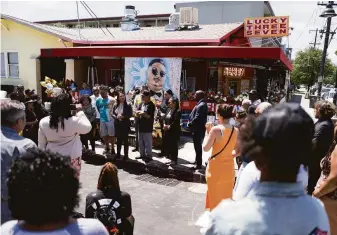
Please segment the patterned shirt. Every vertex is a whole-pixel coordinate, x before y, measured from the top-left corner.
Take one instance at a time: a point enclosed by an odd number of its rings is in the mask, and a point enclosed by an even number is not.
[[[320,182],[321,182],[327,179],[330,173],[331,169],[331,154],[329,154],[321,160],[321,166],[322,172],[321,177],[318,182],[317,186],[319,187]],[[326,195],[327,196],[333,200],[337,200],[337,187],[335,190],[331,192]]]
[[[109,112],[109,103],[114,99],[110,96],[107,96],[109,97],[103,99],[102,97],[98,98],[96,102],[96,106],[100,114],[100,121],[103,122],[107,122],[111,121],[110,115]]]

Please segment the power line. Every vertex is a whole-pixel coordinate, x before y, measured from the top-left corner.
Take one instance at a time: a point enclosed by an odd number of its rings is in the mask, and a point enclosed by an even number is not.
[[[308,21],[306,25],[302,31],[299,36],[291,46],[293,47],[295,45],[302,35],[311,21],[312,17],[313,19],[314,13],[318,11],[318,8],[315,8],[312,13],[311,16]]]
[[[330,40],[328,44],[328,47],[330,45],[331,41],[332,41],[335,34],[336,34],[337,28],[337,26],[333,32],[331,32],[332,35]]]
[[[77,29],[78,27],[79,38],[82,39],[81,35],[82,37],[80,30],[80,25],[79,12],[78,1],[76,1],[77,15],[78,20],[78,24]]]
[[[82,5],[92,18],[95,18],[89,9],[87,9],[86,4],[85,6],[81,0],[80,2]],[[99,27],[104,34],[105,35],[106,35],[105,31],[100,27]],[[100,25],[100,23],[101,22],[97,21],[98,25]]]
[[[319,31],[317,27],[316,30],[309,30],[309,34],[311,32],[315,32],[315,36],[314,43],[309,43],[309,45],[314,45],[314,49],[315,49],[317,44],[318,45],[321,43],[317,43],[317,41],[318,31]]]
[[[91,13],[95,16],[97,20],[99,25],[101,25],[100,21],[99,21],[97,16],[93,11],[85,2],[86,1],[81,1],[82,4],[85,8],[86,6],[87,12],[89,8],[89,11],[91,11]],[[114,37],[113,35],[108,28],[104,25],[103,25],[105,28],[109,33],[112,37]],[[105,33],[103,30],[102,31]]]

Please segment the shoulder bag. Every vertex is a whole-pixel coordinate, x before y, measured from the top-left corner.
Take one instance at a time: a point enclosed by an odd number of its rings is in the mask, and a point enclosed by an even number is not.
[[[234,127],[233,125],[231,132],[231,133],[228,139],[226,144],[225,145],[220,151],[209,158],[209,160],[213,159],[217,156],[222,152],[224,152],[222,151],[226,148],[230,141],[232,137],[234,131]]]

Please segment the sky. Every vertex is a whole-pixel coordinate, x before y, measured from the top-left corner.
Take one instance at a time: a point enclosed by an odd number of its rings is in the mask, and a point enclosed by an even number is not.
[[[315,36],[315,32],[309,32],[309,30],[322,29],[325,25],[326,19],[318,17],[325,8],[317,6],[317,1],[270,1],[271,5],[274,11],[275,15],[290,17],[290,27],[294,28],[289,37],[289,43],[291,48],[293,48],[293,59],[297,52],[309,46],[309,43],[314,41]],[[76,1],[62,1],[64,2],[44,0],[46,1],[1,1],[1,12],[7,14],[29,21],[57,20],[66,19],[73,19],[77,18]],[[104,17],[119,16],[123,15],[125,5],[134,5],[140,14],[150,14],[173,13],[174,9],[173,6],[176,1],[85,1],[98,17]],[[331,31],[336,30],[335,36],[329,45],[328,52],[328,56],[337,67],[337,56],[333,53],[337,50],[337,16],[332,19]],[[79,3],[79,12],[80,18],[90,18],[90,16],[83,7]],[[322,49],[324,42],[324,34],[322,40],[319,33],[318,42],[322,44],[317,46]],[[287,42],[286,36],[282,42]],[[337,6],[335,10],[337,13]]]

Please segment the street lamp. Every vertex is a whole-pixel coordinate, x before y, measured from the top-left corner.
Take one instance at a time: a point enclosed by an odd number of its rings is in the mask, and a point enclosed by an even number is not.
[[[334,10],[333,7],[335,5],[333,1],[329,1],[329,3],[327,4],[322,4],[318,3],[318,5],[322,5],[326,6],[326,8],[320,16],[320,17],[325,18],[327,18],[327,26],[325,34],[325,39],[324,43],[323,54],[320,67],[320,73],[318,79],[318,97],[316,98],[320,99],[321,98],[321,94],[322,84],[324,76],[324,69],[326,60],[326,56],[329,42],[329,37],[331,25],[331,18],[337,16],[337,15]]]
[[[329,3],[326,7],[326,8],[320,16],[320,17],[325,18],[329,18],[337,16],[337,15],[334,10],[333,7],[333,2],[329,2]]]

